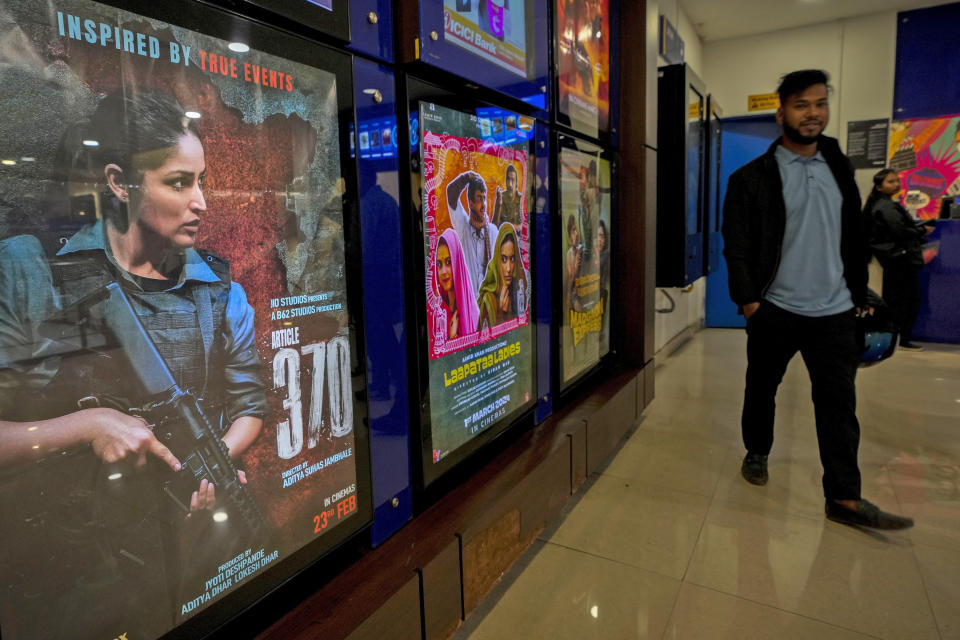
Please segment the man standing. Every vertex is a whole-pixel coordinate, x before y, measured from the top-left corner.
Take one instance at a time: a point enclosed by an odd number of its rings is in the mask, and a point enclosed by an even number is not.
[[[829,119],[827,74],[819,70],[803,70],[784,75],[779,86],[780,106],[775,114],[784,134],[764,154],[735,172],[730,178],[724,206],[723,230],[731,296],[747,319],[747,372],[741,430],[747,452],[741,470],[746,481],[762,486],[768,481],[767,456],[772,448],[776,392],[790,359],[800,351],[811,379],[827,518],[841,523],[887,529],[912,527],[913,520],[884,512],[860,496],[861,482],[857,459],[860,427],[856,417],[855,375],[859,364],[854,315],[865,310],[867,274],[867,240],[860,213],[860,199],[852,167],[835,139],[821,135]]]
[[[478,291],[486,273],[487,265],[493,254],[493,248],[498,232],[497,227],[490,223],[486,213],[487,186],[481,175],[473,171],[466,171],[455,178],[448,184],[446,193],[448,208],[452,224],[461,242],[467,268],[473,284],[473,290]],[[461,195],[466,187],[467,193],[469,215],[462,205]]]

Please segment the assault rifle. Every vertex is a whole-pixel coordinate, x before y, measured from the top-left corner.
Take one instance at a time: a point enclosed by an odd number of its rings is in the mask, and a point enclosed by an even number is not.
[[[171,479],[164,481],[163,490],[180,508],[189,513],[190,496],[204,478],[215,485],[217,503],[225,504],[231,522],[256,538],[269,536],[268,524],[258,506],[238,479],[237,470],[229,456],[227,447],[214,430],[195,396],[179,387],[166,363],[143,326],[119,284],[112,282],[93,295],[100,301],[93,304],[89,296],[85,301],[87,305],[100,307],[103,322],[129,362],[150,401],[133,412],[143,415],[154,427],[154,433],[180,460],[183,468]],[[170,446],[175,443],[187,443],[180,447]]]

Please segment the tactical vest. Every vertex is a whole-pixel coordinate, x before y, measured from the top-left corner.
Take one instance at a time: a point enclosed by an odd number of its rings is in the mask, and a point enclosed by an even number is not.
[[[213,410],[210,417],[215,417],[221,409],[222,377],[225,361],[223,345],[215,338],[222,334],[230,285],[229,264],[211,253],[200,252],[211,268],[221,279],[215,283],[192,283],[173,291],[142,291],[117,273],[101,251],[72,253],[83,258],[79,263],[73,259],[51,265],[54,282],[64,310],[113,281],[121,284],[135,311],[181,388],[189,390],[204,400],[205,407]],[[76,410],[78,399],[106,394],[133,407],[143,405],[143,400],[136,376],[119,351],[114,337],[103,335],[102,328],[94,321],[88,329],[111,346],[95,354],[81,353],[63,358],[60,369],[43,393],[49,410],[58,416]]]
[[[4,523],[0,530],[0,554],[5,557],[0,569],[7,593],[3,596],[3,638],[111,638],[127,631],[129,638],[158,636],[177,622],[182,552],[177,537],[185,515],[172,508],[160,491],[159,475],[166,469],[151,459],[147,471],[126,474],[119,480],[110,480],[110,470],[87,446],[18,468],[15,479],[4,472],[0,489]],[[173,291],[142,291],[119,274],[101,251],[71,253],[65,261],[52,260],[51,271],[62,309],[67,309],[114,280],[122,285],[136,313],[180,386],[202,398],[205,411],[216,428],[221,411],[225,355],[222,340],[230,282],[228,263],[211,253],[199,252],[220,280],[212,283],[192,282]],[[134,371],[94,314],[83,330],[91,345],[105,345],[61,355],[58,371],[41,393],[24,399],[18,416],[7,416],[10,421],[29,421],[61,416],[78,410],[78,400],[92,396],[106,400],[111,407],[141,407],[146,401]]]

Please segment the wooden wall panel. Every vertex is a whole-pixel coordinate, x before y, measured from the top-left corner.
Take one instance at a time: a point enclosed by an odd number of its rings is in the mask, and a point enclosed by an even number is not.
[[[393,640],[422,640],[420,610],[420,588],[418,576],[415,575],[383,605],[377,609],[352,632],[347,636],[347,640],[382,640],[387,637]],[[316,636],[309,627],[302,637],[307,638],[326,638],[322,631],[316,628]]]
[[[463,612],[461,590],[460,543],[456,537],[452,537],[449,545],[421,570],[424,626],[426,640],[445,640],[451,637],[461,625]]]
[[[637,387],[634,373],[614,396],[598,411],[587,420],[586,430],[587,434],[587,471],[592,474],[601,467],[617,447],[628,429],[635,423],[637,416]]]

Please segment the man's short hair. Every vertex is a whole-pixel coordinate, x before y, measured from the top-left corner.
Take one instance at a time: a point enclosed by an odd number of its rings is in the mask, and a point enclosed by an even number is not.
[[[800,70],[789,73],[781,77],[779,86],[776,91],[779,94],[780,104],[783,105],[788,97],[801,92],[812,86],[819,84],[825,84],[830,91],[829,76],[825,71],[817,69],[809,69],[805,70]]]
[[[483,179],[475,175],[471,175],[469,178],[467,192],[468,190],[468,201],[473,202],[475,194],[479,191],[486,193],[487,188]]]
[[[517,169],[511,164],[508,164],[505,171],[505,177],[508,177],[510,173],[513,173],[516,179],[519,181]]]

